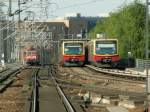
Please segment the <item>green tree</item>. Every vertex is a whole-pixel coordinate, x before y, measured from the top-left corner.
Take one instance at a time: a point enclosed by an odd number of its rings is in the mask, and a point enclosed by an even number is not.
[[[134,57],[139,58],[144,58],[145,52],[144,54],[145,49],[144,44],[145,23],[146,13],[146,9],[145,5],[140,2],[136,0],[132,3],[124,6],[119,9],[118,10],[118,11],[110,13],[110,16],[104,20],[97,23],[96,27],[91,30],[90,35],[91,38],[95,38],[97,33],[105,33],[108,38],[117,38],[119,42],[119,53],[122,57],[126,57],[127,56],[127,52],[130,51]]]

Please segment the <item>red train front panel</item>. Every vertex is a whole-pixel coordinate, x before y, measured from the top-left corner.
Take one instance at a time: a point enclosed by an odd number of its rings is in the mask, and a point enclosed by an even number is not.
[[[115,39],[102,39],[100,40],[94,40],[93,43],[93,48],[92,63],[93,61],[95,65],[102,67],[104,67],[117,66],[117,62],[118,63],[120,58],[119,57],[118,52],[117,48],[118,50],[118,41]]]
[[[39,56],[37,52],[38,51],[32,50],[30,51],[26,51],[25,54],[25,58],[24,56],[26,64],[39,64]]]
[[[84,47],[84,43],[79,41],[66,41],[68,42],[63,42],[63,48],[62,52],[63,50],[62,55],[63,53],[62,58],[62,64],[65,66],[80,66],[84,65],[85,61],[85,54]]]

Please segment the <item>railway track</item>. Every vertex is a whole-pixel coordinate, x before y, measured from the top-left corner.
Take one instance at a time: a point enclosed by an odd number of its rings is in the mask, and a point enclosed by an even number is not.
[[[75,98],[80,96],[77,95],[79,95],[81,90],[85,91],[85,93],[81,93],[81,94],[85,94],[88,92],[89,92],[93,95],[92,96],[96,94],[96,96],[103,96],[111,98],[111,97],[115,97],[117,102],[121,100],[122,96],[124,97],[128,97],[129,102],[130,101],[133,101],[134,103],[139,102],[143,105],[146,98],[145,85],[144,80],[137,80],[130,78],[119,77],[114,75],[107,75],[107,74],[102,72],[98,72],[94,70],[92,70],[87,67],[58,67],[57,74],[60,74],[61,72],[61,75],[56,75],[56,78],[60,85],[68,96],[70,96],[70,98]],[[77,102],[79,98],[77,98]],[[81,102],[80,99],[79,102]]]
[[[136,82],[141,83],[139,82],[144,83],[145,83],[146,79],[146,76],[138,74],[134,74],[134,73],[128,71],[124,71],[123,69],[123,71],[115,69],[106,69],[97,67],[90,65],[86,65],[87,68],[88,66],[88,68],[97,72],[102,73],[105,75],[110,76],[117,77],[124,80],[121,81],[126,81],[131,82],[129,81],[134,82]]]
[[[54,76],[55,74],[55,69],[52,67],[39,67],[41,68],[36,68],[33,74],[32,73],[33,78],[32,87],[32,92],[31,99],[32,99],[30,104],[30,108],[29,112],[48,112],[50,111],[55,112],[59,112],[61,109],[61,112],[82,112],[80,111],[76,111],[75,109],[70,102],[57,82]]]
[[[66,96],[55,79],[53,75],[55,75],[55,69],[52,67],[37,67],[29,66],[22,69],[15,69],[2,72],[0,76],[0,83],[1,81],[0,89],[3,84],[6,87],[1,90],[2,92],[0,95],[1,100],[0,103],[1,108],[0,109],[1,112],[13,112],[11,111],[20,112],[48,112],[50,111],[55,112],[59,112],[61,109],[61,112],[82,112],[80,111],[76,110]],[[6,82],[10,82],[7,85]],[[7,107],[11,108],[9,109],[9,111]]]
[[[27,93],[24,87],[25,81],[26,83],[25,78],[25,72],[24,74],[25,70],[24,67],[20,66],[14,66],[12,65],[9,69],[1,73],[0,72],[1,79],[0,77],[1,81],[0,88],[1,89],[0,98],[1,99],[0,102],[0,112],[22,112],[24,111],[24,107],[26,100],[26,93]]]
[[[144,87],[145,85],[145,84],[144,80],[138,80],[137,78],[137,80],[133,78],[124,78],[119,76],[119,78],[117,75],[113,75],[109,74],[111,75],[108,74],[108,75],[104,73],[98,72],[96,70],[96,72],[86,67],[78,68],[80,67],[73,67],[69,68],[65,67],[66,68],[63,68],[65,72],[64,74],[68,74],[68,75],[73,77],[76,78],[84,80],[89,80],[93,81],[91,80],[96,81],[93,83],[99,83],[97,84],[101,83],[105,85],[110,84],[115,85],[122,84],[126,85],[125,84],[130,86],[134,86],[139,85]]]
[[[8,70],[10,68],[7,68],[0,70],[0,73],[2,73]]]
[[[77,74],[74,74],[74,76],[75,76],[86,79],[89,80],[87,79],[98,80],[96,81],[101,80],[105,80],[105,82],[110,82],[115,83],[122,82],[140,84],[144,84],[146,83],[142,80],[135,80],[134,78],[134,80],[127,78],[120,77],[114,76],[109,76],[105,74],[101,74],[101,75],[94,73],[90,74],[86,74],[81,73]],[[84,71],[89,72],[88,68],[82,68]],[[73,74],[74,73],[76,72],[72,69],[70,67],[70,71],[71,69]]]
[[[2,93],[8,86],[9,88],[9,85],[13,82],[15,78],[14,79],[15,75],[16,75],[20,73],[21,68],[14,68],[12,69],[7,69],[1,72],[0,73],[0,84],[1,82],[0,87],[0,93]]]
[[[146,99],[146,92],[138,92],[134,91],[136,92],[131,91],[133,92],[122,90],[120,90],[112,88],[113,89],[109,88],[108,88],[104,86],[95,86],[86,84],[78,83],[74,83],[74,82],[72,83],[65,81],[66,82],[58,80],[60,84],[60,86],[67,89],[73,89],[71,88],[75,89],[79,90],[78,91],[84,88],[84,90],[89,91],[92,93],[101,94],[99,95],[106,96],[113,96],[119,98],[119,96],[123,95],[124,96],[128,96],[129,98],[129,100],[139,101],[143,101],[143,103]]]
[[[79,102],[76,98],[77,94],[71,92],[74,91],[78,91],[78,92],[82,89],[89,91],[93,94],[99,94],[103,96],[117,97],[120,98],[119,96],[121,95],[125,96],[129,96],[130,101],[131,99],[138,102],[141,101],[145,100],[145,92],[141,93],[141,91],[137,92],[129,91],[124,91],[127,89],[121,89],[119,92],[119,88],[113,88],[113,85],[120,85],[123,83],[127,84],[126,86],[132,85],[132,83],[128,84],[129,82],[121,80],[123,79],[121,78],[116,80],[111,77],[113,76],[107,78],[105,75],[100,76],[100,74],[86,67],[80,68],[75,67],[69,68],[63,68],[63,70],[69,75],[65,75],[59,71],[57,67],[53,66],[47,67],[49,66],[44,66],[46,67],[26,67],[25,70],[28,70],[28,78],[26,78],[30,81],[26,81],[28,86],[26,90],[25,95],[23,95],[22,100],[23,102],[16,103],[16,104],[21,107],[19,109],[21,110],[15,112],[23,112],[22,108],[27,108],[23,110],[27,112],[50,112],[48,111],[56,112],[61,110],[61,112],[81,112],[83,111],[80,106],[83,105],[83,101],[79,100]],[[19,88],[24,87],[22,82],[22,85],[18,84],[12,84],[11,89],[19,87],[18,90],[20,92],[17,94],[22,94],[22,90],[20,90]],[[12,76],[13,78],[17,75],[11,75],[11,76],[6,79],[11,79],[10,77]],[[28,104],[24,107],[20,105],[25,105],[23,104]],[[135,85],[138,85],[138,82],[136,82]],[[19,75],[20,78],[23,75]],[[28,99],[24,98],[28,96]],[[113,79],[115,82],[114,84]],[[4,73],[7,71],[3,72]],[[139,89],[138,87],[137,90]],[[87,112],[89,111],[84,111]]]
[[[92,70],[87,67],[77,68],[79,67],[75,67],[71,68],[64,68],[64,70],[68,73],[72,75],[80,78],[83,79],[89,80],[102,81],[102,80],[107,83],[115,83],[113,84],[117,83],[115,84],[122,82],[122,83],[137,84],[142,84],[144,87],[145,83],[145,79],[141,79],[134,77],[132,77],[128,76],[130,77],[125,76],[127,77],[122,77],[121,75],[121,77],[117,75],[115,75],[98,72],[94,70]]]
[[[79,111],[75,110],[75,109],[67,98],[63,91],[59,85],[57,81],[53,75],[56,75],[55,69],[53,67],[51,73],[52,74],[50,74],[53,81],[56,86],[58,92],[61,98],[62,99],[65,106],[67,110],[67,112],[79,112],[82,110]]]
[[[30,105],[30,112],[38,112],[39,109],[38,104],[38,83],[37,79],[38,71],[40,69],[35,69],[32,74],[33,78],[32,86],[32,90],[31,99],[32,99]]]

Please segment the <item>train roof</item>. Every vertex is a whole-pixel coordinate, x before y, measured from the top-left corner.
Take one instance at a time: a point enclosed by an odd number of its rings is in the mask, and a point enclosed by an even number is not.
[[[113,39],[91,39],[91,41],[117,41],[119,40],[115,38]]]
[[[90,39],[62,39],[59,41],[90,41]]]
[[[86,43],[90,40],[86,39],[63,39],[62,38],[61,43]]]
[[[35,50],[26,50],[28,51],[23,51],[26,52],[38,52]]]
[[[77,41],[64,41],[61,43],[85,43],[85,41],[79,41],[75,40]]]

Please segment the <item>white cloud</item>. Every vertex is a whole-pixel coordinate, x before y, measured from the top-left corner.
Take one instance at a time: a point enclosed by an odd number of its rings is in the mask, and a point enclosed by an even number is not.
[[[98,16],[101,17],[109,17],[109,13],[99,13]]]
[[[76,17],[78,13],[67,13],[66,12],[65,17]]]

